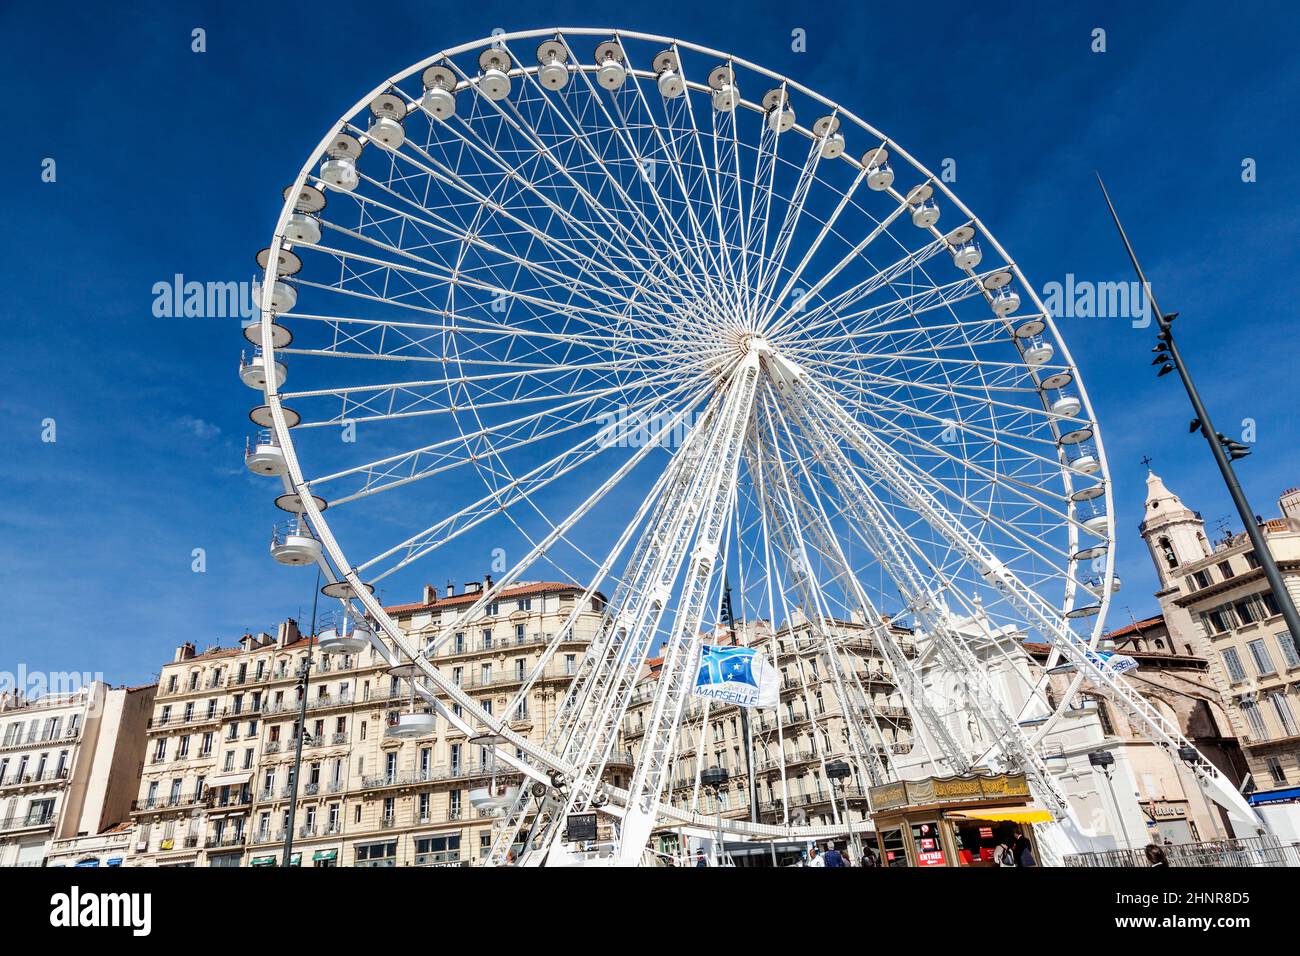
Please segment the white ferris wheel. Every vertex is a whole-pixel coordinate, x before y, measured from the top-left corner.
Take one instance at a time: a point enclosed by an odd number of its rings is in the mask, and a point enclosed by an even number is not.
[[[1175,726],[1093,656],[1115,582],[1106,459],[1084,385],[1044,306],[1007,252],[941,180],[867,122],[794,81],[730,55],[681,41],[610,29],[565,28],[498,35],[443,51],[380,83],[330,128],[290,187],[263,265],[262,318],[244,331],[256,349],[242,370],[245,383],[264,392],[248,467],[283,481],[273,552],[282,563],[318,564],[344,609],[338,647],[376,645],[440,713],[467,733],[490,733],[498,759],[532,782],[500,816],[491,860],[542,861],[557,846],[566,814],[596,809],[616,825],[616,860],[637,863],[655,826],[712,826],[712,819],[663,797],[701,634],[718,625],[726,586],[736,619],[781,624],[798,608],[834,667],[837,620],[862,621],[896,673],[924,763],[938,773],[1017,769],[1069,838],[1070,811],[1043,759],[1041,742],[1084,687],[1106,696],[1171,752],[1190,746]],[[456,625],[416,637],[400,631],[374,592],[492,548],[506,567],[457,620],[473,619],[519,581],[568,580],[604,601],[604,616],[545,740],[528,739],[457,686],[432,661]],[[1034,683],[1014,700],[988,682],[977,642],[993,633],[1050,645],[1049,667],[1073,667],[1070,694],[1053,701]],[[856,772],[876,784],[901,772],[879,740],[874,706],[849,675],[836,682]],[[626,787],[612,787],[603,773],[647,657],[664,657],[642,747]],[[960,740],[937,713],[921,669],[941,670],[960,686],[980,747]],[[724,822],[737,838],[824,835],[806,824]],[[1206,760],[1194,761],[1209,794],[1236,813],[1245,807]],[[900,623],[924,638],[926,661],[906,656],[894,636]],[[565,635],[562,627],[514,699],[519,702]]]

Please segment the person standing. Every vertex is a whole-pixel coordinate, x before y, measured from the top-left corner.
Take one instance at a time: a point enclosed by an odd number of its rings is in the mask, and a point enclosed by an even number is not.
[[[826,863],[815,844],[809,850],[809,858],[806,865],[810,867],[824,867]]]
[[[875,868],[880,866],[880,861],[874,850],[870,845],[864,846],[860,862],[860,867],[870,867]]]
[[[1150,867],[1155,868],[1168,868],[1169,864],[1163,848],[1158,844],[1153,842],[1145,848],[1145,856]]]
[[[701,850],[697,856],[696,867],[707,867],[708,865],[705,855]]]
[[[1023,831],[1017,830],[1012,848],[1015,866],[1020,867],[1035,867],[1037,864],[1034,856],[1031,842]]]
[[[999,842],[994,852],[994,861],[996,866],[1010,868],[1016,866],[1015,857],[1011,844],[1008,840],[1004,839]]]
[[[824,856],[824,866],[829,867],[844,867],[846,864],[843,856],[837,848],[835,843],[832,842],[828,844],[828,849]]]

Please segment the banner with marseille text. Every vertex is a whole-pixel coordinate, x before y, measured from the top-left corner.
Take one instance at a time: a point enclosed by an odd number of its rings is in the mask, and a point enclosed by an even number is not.
[[[702,645],[693,695],[729,704],[752,708],[777,706],[779,694],[779,680],[777,671],[757,648]]]

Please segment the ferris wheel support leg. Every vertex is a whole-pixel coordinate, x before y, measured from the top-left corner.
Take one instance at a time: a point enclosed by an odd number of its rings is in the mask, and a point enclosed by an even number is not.
[[[908,503],[910,507],[950,543],[1023,614],[1026,624],[1037,631],[1109,700],[1122,709],[1144,735],[1165,749],[1176,760],[1183,751],[1197,754],[1191,768],[1206,794],[1223,808],[1236,825],[1253,834],[1264,828],[1259,816],[1221,772],[1175,726],[1121,676],[1099,666],[1083,640],[1073,633],[1063,615],[1027,588],[1008,567],[994,560],[983,544],[935,498],[897,455],[853,418],[845,414],[821,388],[810,381],[809,390],[813,400],[819,403],[850,445],[872,466],[874,472]]]
[[[793,497],[774,448],[766,448],[757,429],[746,446],[751,470],[761,476],[761,494],[766,511],[773,516],[772,532],[786,560],[788,578],[794,583],[807,614],[810,628],[823,646],[827,669],[832,676],[850,734],[849,739],[860,767],[866,770],[873,786],[894,778],[892,758],[887,761],[876,749],[877,743],[884,748],[885,736],[872,718],[875,736],[869,733],[847,693],[839,651],[831,637],[831,629],[826,624],[818,589],[811,586],[811,571],[799,557],[806,554],[804,536],[793,515]],[[820,540],[825,533],[816,513],[804,517],[803,525],[807,532]]]
[[[846,458],[832,434],[822,430],[822,423],[803,400],[800,388],[789,389],[784,400],[796,419],[814,454],[833,464],[831,481],[838,486],[847,511],[854,517],[853,528],[881,563],[924,627],[946,671],[959,677],[973,715],[985,728],[1010,767],[1024,771],[1033,789],[1058,818],[1070,814],[1070,805],[998,695],[994,691],[980,663],[962,639],[951,630],[949,614],[939,596],[931,592],[909,552],[906,537],[893,523],[870,487]]]
[[[727,412],[719,423],[721,455],[716,462],[706,463],[712,473],[707,496],[701,503],[702,516],[675,617],[675,635],[666,645],[660,675],[660,688],[644,737],[644,741],[631,784],[619,841],[619,862],[624,865],[638,865],[658,816],[659,800],[664,781],[664,772],[676,741],[708,595],[726,527],[727,517],[735,503],[741,447],[753,409],[759,370],[758,353],[751,351],[736,371],[731,382]]]

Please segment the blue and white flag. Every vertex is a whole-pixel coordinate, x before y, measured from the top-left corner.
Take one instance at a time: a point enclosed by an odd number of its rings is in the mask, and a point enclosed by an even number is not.
[[[1125,673],[1139,667],[1139,662],[1132,657],[1108,651],[1095,651],[1084,649],[1084,653],[1088,661],[1096,667],[1117,675]],[[1074,663],[1067,661],[1063,662],[1049,669],[1048,673],[1054,674],[1071,673],[1077,669]]]
[[[776,707],[779,699],[779,678],[776,670],[756,648],[702,645],[698,670],[693,695],[745,707]]]
[[[1089,652],[1089,656],[1098,666],[1117,674],[1121,674],[1139,667],[1139,662],[1132,657],[1112,652],[1100,651],[1102,652]]]

